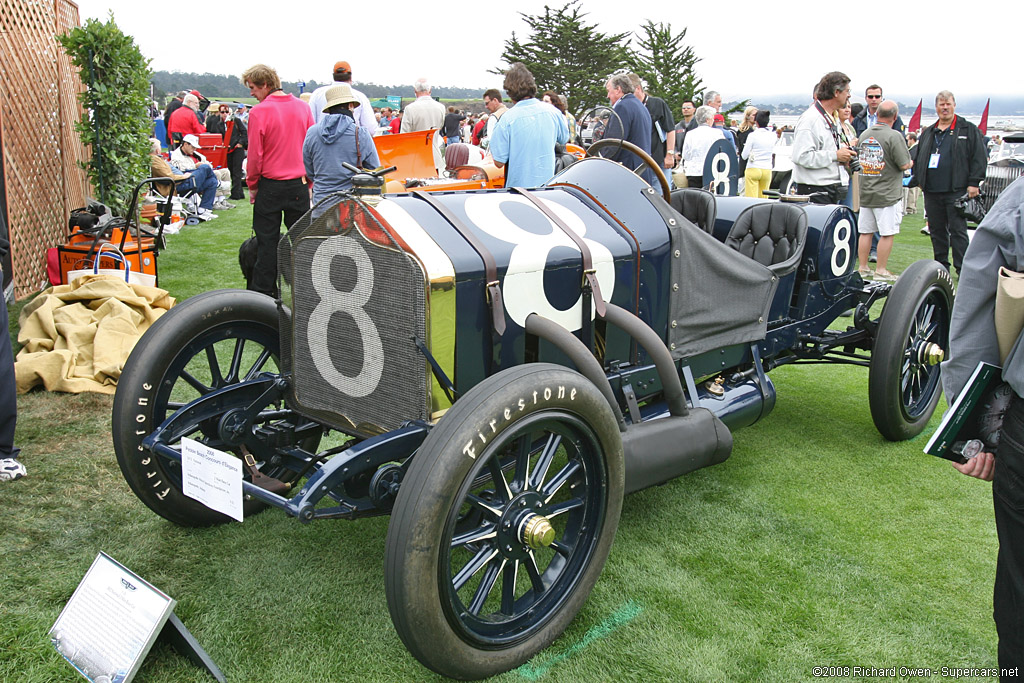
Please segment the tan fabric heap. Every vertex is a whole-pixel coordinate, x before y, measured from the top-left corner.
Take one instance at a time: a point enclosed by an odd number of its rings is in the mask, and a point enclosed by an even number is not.
[[[52,287],[25,306],[20,315],[18,340],[23,346],[16,359],[15,366],[18,392],[23,394],[39,384],[48,390],[73,393],[90,392],[113,394],[126,359],[140,337],[153,322],[174,305],[175,299],[162,289],[127,283],[122,279],[108,275],[89,275],[77,279],[72,284]]]

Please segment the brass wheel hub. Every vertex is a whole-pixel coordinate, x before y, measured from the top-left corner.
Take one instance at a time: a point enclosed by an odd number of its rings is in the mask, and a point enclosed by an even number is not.
[[[536,550],[551,545],[555,538],[555,531],[547,518],[537,514],[532,514],[523,520],[520,526],[520,537],[522,542],[532,549]]]
[[[928,366],[934,366],[940,364],[944,359],[944,350],[938,345],[932,342],[928,342],[922,349],[920,355],[921,361]]]

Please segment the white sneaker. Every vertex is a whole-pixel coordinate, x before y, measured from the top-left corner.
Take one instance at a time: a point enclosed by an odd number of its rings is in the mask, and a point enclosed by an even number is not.
[[[207,221],[217,218],[218,216],[211,211],[207,209],[200,209],[198,216],[200,220]]]
[[[0,459],[0,481],[7,481],[19,479],[26,476],[27,472],[25,466],[17,460],[13,458]]]

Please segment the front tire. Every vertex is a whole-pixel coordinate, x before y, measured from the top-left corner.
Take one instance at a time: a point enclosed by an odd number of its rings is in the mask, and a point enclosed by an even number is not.
[[[455,404],[420,447],[402,484],[387,532],[386,587],[389,610],[398,634],[414,656],[432,670],[451,677],[466,679],[482,678],[516,668],[553,641],[565,629],[585,602],[604,565],[618,524],[624,487],[624,470],[621,440],[610,406],[594,385],[577,373],[558,366],[538,363],[515,367],[481,382]]]
[[[939,363],[948,349],[950,321],[953,302],[953,285],[949,274],[938,262],[926,260],[913,263],[898,279],[889,295],[880,319],[869,369],[869,396],[872,418],[879,432],[887,439],[893,441],[906,440],[918,435],[925,427],[933,414],[942,390]]]
[[[158,456],[143,447],[142,440],[181,406],[214,390],[255,377],[262,372],[276,372],[279,345],[277,304],[267,296],[243,290],[221,290],[200,294],[175,306],[154,323],[134,348],[119,380],[112,411],[112,433],[117,461],[128,484],[139,499],[160,516],[182,526],[207,526],[231,521],[229,517],[208,508],[182,493],[180,462]],[[216,440],[216,421],[210,421],[190,437],[227,452],[232,450]],[[242,510],[247,517],[264,507],[256,500],[246,500]]]

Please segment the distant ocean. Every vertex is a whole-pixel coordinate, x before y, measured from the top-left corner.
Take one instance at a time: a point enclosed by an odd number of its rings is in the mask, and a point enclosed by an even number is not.
[[[1024,130],[1024,116],[1000,116],[990,114],[988,122],[988,136],[1004,132],[1006,128],[1014,128],[1019,132]],[[789,125],[794,127],[799,117],[791,115],[772,116],[771,123],[777,126]],[[922,116],[922,128],[935,122],[938,118],[934,116]],[[966,115],[965,118],[975,124],[980,123],[981,115]],[[899,113],[905,123],[909,122],[910,116],[914,113],[912,111]]]

